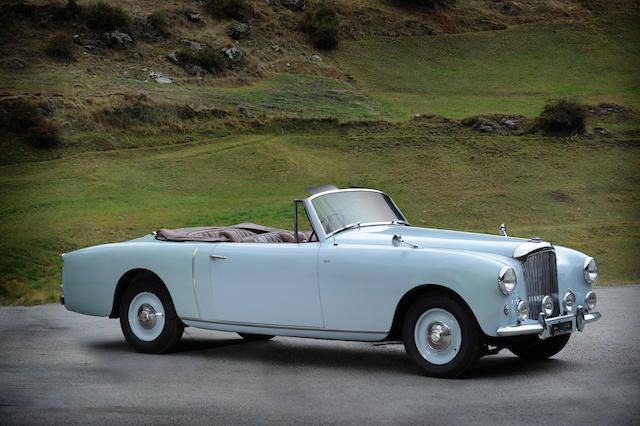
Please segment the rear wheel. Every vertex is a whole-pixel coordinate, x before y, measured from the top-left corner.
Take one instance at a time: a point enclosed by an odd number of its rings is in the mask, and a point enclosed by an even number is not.
[[[566,345],[570,337],[570,334],[565,334],[563,335],[551,337],[544,340],[539,339],[537,336],[510,345],[509,348],[514,354],[521,358],[535,360],[543,360],[552,357],[561,351]]]
[[[453,378],[461,376],[471,368],[480,356],[483,348],[479,332],[471,313],[457,301],[448,295],[442,293],[426,294],[412,304],[404,318],[403,335],[405,349],[410,358],[426,373],[431,376]]]
[[[176,314],[170,295],[164,286],[157,282],[146,279],[133,282],[125,292],[120,304],[120,321],[122,330],[126,339],[138,352],[149,353],[165,353],[170,351],[180,340],[184,330],[184,326]]]
[[[276,336],[270,335],[255,334],[247,333],[238,333],[239,337],[240,335],[244,340],[249,341],[266,341],[271,339],[275,337]]]

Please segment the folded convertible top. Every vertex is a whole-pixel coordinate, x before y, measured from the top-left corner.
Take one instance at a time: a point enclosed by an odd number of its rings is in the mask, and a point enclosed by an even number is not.
[[[295,236],[293,231],[267,227],[251,223],[243,223],[225,227],[199,227],[172,229],[159,229],[156,233],[155,238],[159,240],[170,241],[192,241],[215,242],[295,242]],[[278,241],[265,241],[267,235],[272,236],[277,236]],[[307,233],[300,232],[298,237],[302,240],[308,237]],[[264,236],[258,239],[259,234]]]

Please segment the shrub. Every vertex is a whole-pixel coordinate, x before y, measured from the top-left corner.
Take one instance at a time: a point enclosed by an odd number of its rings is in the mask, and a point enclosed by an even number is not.
[[[68,60],[73,59],[73,53],[72,55],[74,44],[72,32],[62,30],[55,33],[50,39],[45,49],[46,54],[52,58]]]
[[[539,127],[543,130],[549,133],[581,133],[585,131],[585,123],[587,115],[586,108],[573,100],[567,97],[555,100],[546,104],[538,120]]]
[[[58,147],[61,142],[61,125],[50,120],[42,118],[39,123],[28,130],[28,135],[29,139],[36,147],[50,149]]]
[[[306,14],[303,24],[303,31],[309,34],[312,42],[315,47],[322,49],[329,49],[334,48],[338,45],[339,39],[339,21],[335,10],[328,7],[322,7]]]
[[[113,6],[105,2],[100,1],[89,5],[86,10],[86,24],[92,29],[99,32],[105,32],[127,27],[131,22],[130,16],[121,8],[117,6]]]
[[[9,121],[14,131],[23,132],[39,123],[42,118],[38,106],[34,103],[25,99],[20,99],[15,103],[14,107],[13,120]]]
[[[221,71],[226,68],[227,62],[221,54],[211,49],[204,49],[196,51],[190,48],[184,48],[177,52],[176,55],[180,63],[185,69],[189,70],[189,66],[196,65],[207,71],[214,73]]]
[[[245,23],[251,15],[252,16],[253,12],[252,8],[247,4],[245,0],[208,0],[205,6],[205,10],[212,16],[218,18],[232,18]]]
[[[66,10],[66,14],[69,19],[75,19],[79,18],[82,14],[82,6],[78,5],[76,0],[68,0],[65,8]]]
[[[165,13],[161,11],[156,11],[147,17],[147,21],[150,26],[157,31],[161,33],[168,33],[168,27],[169,23],[167,17]]]

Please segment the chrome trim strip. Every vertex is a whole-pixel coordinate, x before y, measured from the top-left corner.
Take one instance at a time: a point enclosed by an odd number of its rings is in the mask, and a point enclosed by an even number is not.
[[[240,322],[216,320],[205,320],[187,317],[181,317],[181,320],[187,321],[191,321],[208,323],[232,326],[254,327],[261,328],[281,329],[290,330],[313,331],[336,332],[345,333],[374,334],[388,334],[390,331],[375,331],[353,330],[325,329],[327,328],[307,326],[291,326],[268,324]]]
[[[192,281],[194,296],[196,304],[199,319],[200,317],[201,319],[201,313],[197,294],[196,285],[195,264],[196,255],[197,255],[199,247],[196,247],[192,256]]]
[[[601,314],[598,312],[592,312],[594,313],[589,313],[584,315],[584,322],[587,323],[594,322],[600,319],[601,318]]]
[[[534,251],[541,249],[548,248],[553,249],[553,245],[548,242],[541,242],[537,243],[533,242],[525,242],[525,243],[518,245],[515,249],[513,253],[513,258],[517,259],[527,255]]]
[[[541,332],[545,329],[542,325],[538,324],[531,325],[510,326],[498,328],[497,333],[500,336],[514,336],[521,335],[536,334]]]

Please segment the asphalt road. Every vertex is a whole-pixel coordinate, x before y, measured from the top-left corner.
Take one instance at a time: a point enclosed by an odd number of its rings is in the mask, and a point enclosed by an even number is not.
[[[187,328],[180,351],[169,355],[146,355],[133,352],[123,339],[118,321],[74,314],[57,305],[0,308],[0,424],[115,423],[278,423],[324,423],[539,424],[638,424],[640,417],[640,286],[597,288],[602,319],[573,336],[565,349],[552,360],[532,363],[521,361],[508,351],[481,359],[468,379],[448,380],[423,377],[408,361],[402,345],[323,341],[310,339],[276,338],[272,341],[246,343],[234,334]]]

